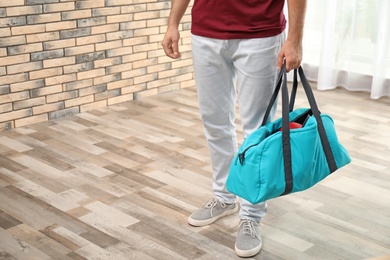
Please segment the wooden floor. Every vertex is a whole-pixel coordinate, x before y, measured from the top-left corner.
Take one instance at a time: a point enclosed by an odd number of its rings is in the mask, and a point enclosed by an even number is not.
[[[0,132],[0,259],[143,259],[238,259],[233,251],[239,215],[233,215],[202,228],[191,227],[186,222],[188,215],[212,195],[211,184],[210,163],[198,110],[195,88],[189,88],[142,99],[31,126]],[[349,151],[353,162],[309,190],[269,201],[268,214],[262,222],[263,250],[253,259],[370,259],[390,254],[390,99],[370,100],[367,93],[353,93],[339,89],[333,91],[315,92],[320,109],[334,118],[340,140]],[[295,107],[306,106],[304,96],[300,93]]]

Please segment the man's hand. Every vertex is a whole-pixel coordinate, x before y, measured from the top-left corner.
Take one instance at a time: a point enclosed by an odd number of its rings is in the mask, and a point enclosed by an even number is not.
[[[178,29],[180,21],[184,14],[191,0],[171,0],[171,9],[168,21],[167,31],[166,32],[162,44],[165,53],[169,58],[177,59],[181,57],[179,50],[178,44],[180,38],[179,29]]]
[[[175,59],[177,59],[181,57],[181,52],[180,54],[178,44],[180,37],[180,35],[178,29],[174,28],[170,29],[171,28],[168,28],[163,39],[162,44],[165,54],[169,57]]]
[[[289,72],[289,71],[294,69],[298,69],[301,64],[302,58],[302,45],[300,42],[296,43],[287,39],[286,41],[281,48],[278,55],[278,59],[277,66],[279,70],[280,70],[284,63],[286,66],[286,71]]]

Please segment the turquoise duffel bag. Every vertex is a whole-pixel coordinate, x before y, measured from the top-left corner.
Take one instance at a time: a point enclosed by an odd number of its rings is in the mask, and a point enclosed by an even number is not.
[[[276,87],[265,114],[261,127],[252,133],[246,138],[232,161],[226,185],[230,192],[254,204],[284,195],[308,189],[328,176],[333,172],[349,163],[351,159],[344,147],[339,143],[332,118],[328,115],[319,112],[313,93],[301,67],[297,69],[311,108],[302,108],[293,110],[294,102],[297,89],[297,70],[295,70],[293,88],[290,103],[288,99],[288,91],[285,66],[280,72]],[[272,107],[277,98],[280,88],[282,88],[282,117],[272,122],[267,122]],[[294,122],[301,126],[300,128],[290,129],[290,122]]]

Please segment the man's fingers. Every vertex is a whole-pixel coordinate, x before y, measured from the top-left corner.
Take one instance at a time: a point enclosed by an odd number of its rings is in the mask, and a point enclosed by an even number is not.
[[[172,47],[173,54],[175,55],[179,54],[178,45],[178,41],[173,41],[172,44],[171,49]]]
[[[288,72],[292,70],[297,69],[300,67],[300,62],[295,60],[294,61],[290,61],[290,63],[287,59],[286,61],[286,71]]]
[[[286,41],[279,52],[278,55],[277,65],[278,69],[282,69],[281,68],[284,64],[287,72],[288,72],[292,70],[297,69],[299,68],[302,60],[302,54],[301,48],[300,46],[296,47],[296,46],[291,44],[290,42]]]
[[[166,55],[169,56],[170,55],[169,44],[167,42],[163,41],[162,43],[163,49]]]
[[[277,63],[277,68],[279,71],[282,67],[284,63],[284,55],[281,53],[279,53]]]
[[[173,58],[177,59],[177,57],[178,59],[181,55],[179,51],[178,41],[174,41],[176,40],[172,41],[171,45],[171,49]]]
[[[180,52],[178,50],[178,41],[173,41],[169,42],[163,42],[162,44],[165,54],[170,57],[176,59],[180,57]]]
[[[288,72],[295,69],[298,69],[301,63],[300,59],[299,58],[292,55],[288,55],[286,56],[280,55],[278,58],[278,69],[280,69],[283,65],[284,64],[286,68],[287,73]]]

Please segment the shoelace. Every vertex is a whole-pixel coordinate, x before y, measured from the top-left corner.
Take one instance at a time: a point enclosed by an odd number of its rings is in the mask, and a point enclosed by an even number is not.
[[[254,227],[253,221],[249,220],[242,220],[239,225],[238,229],[240,229],[241,226],[243,226],[243,230],[244,234],[248,234],[249,235],[253,238],[255,238],[255,237],[259,238],[259,234],[257,233],[255,228]]]
[[[210,215],[213,216],[213,210],[217,205],[219,203],[223,209],[224,208],[226,207],[226,204],[220,201],[216,198],[213,198],[211,199],[205,203],[203,207],[207,209],[210,209]]]

